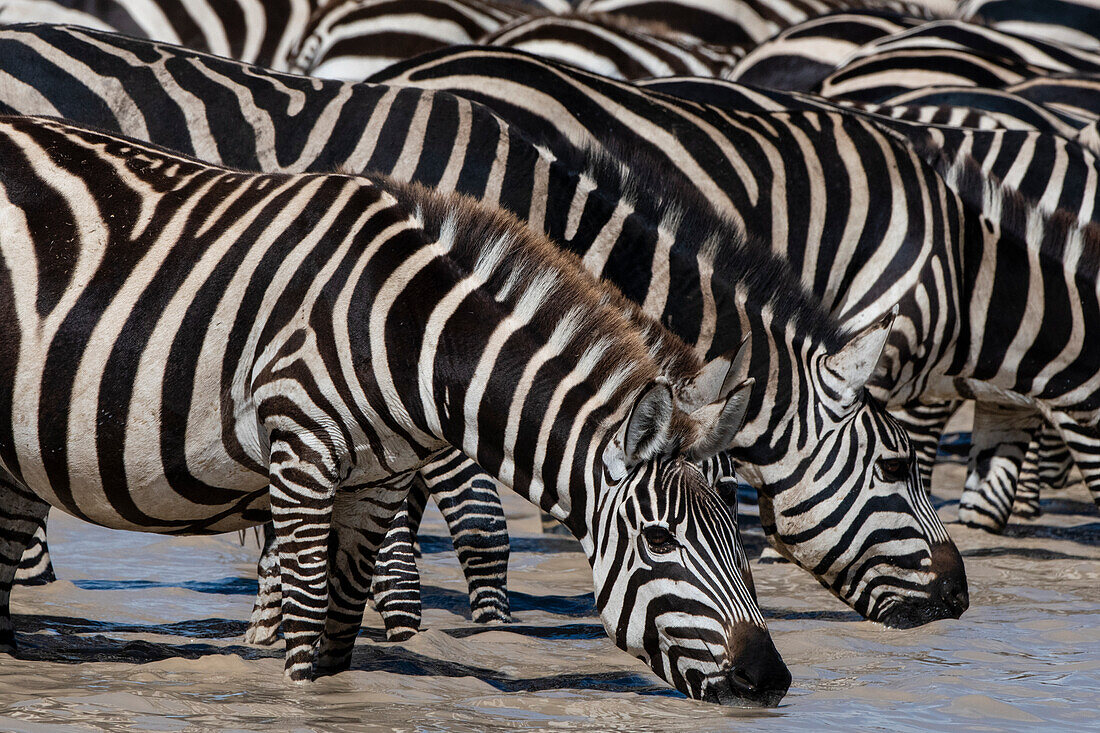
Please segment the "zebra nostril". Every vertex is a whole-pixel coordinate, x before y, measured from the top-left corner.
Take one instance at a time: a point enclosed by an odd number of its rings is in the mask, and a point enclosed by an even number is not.
[[[740,688],[751,692],[756,690],[756,685],[743,670],[739,669],[733,672],[730,676],[735,688]]]

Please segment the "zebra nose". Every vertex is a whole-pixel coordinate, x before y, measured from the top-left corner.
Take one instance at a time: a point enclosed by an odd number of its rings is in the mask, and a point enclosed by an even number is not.
[[[743,636],[736,645],[742,652],[732,657],[734,664],[732,668],[709,679],[704,694],[704,700],[725,705],[758,706],[776,706],[785,695],[791,683],[792,677],[766,630],[754,627]]]
[[[969,607],[968,586],[962,559],[954,545],[942,544],[934,547],[932,552],[933,566],[939,571],[931,589],[931,597],[940,602],[951,614],[952,618],[959,618]]]
[[[932,592],[933,597],[944,605],[951,613],[951,618],[959,618],[969,608],[969,601],[967,584],[964,576],[952,573],[941,577],[934,581],[934,586]]]

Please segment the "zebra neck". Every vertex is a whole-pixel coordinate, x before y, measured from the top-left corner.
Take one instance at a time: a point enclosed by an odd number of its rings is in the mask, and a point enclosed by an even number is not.
[[[944,380],[936,388],[947,395],[978,393],[984,399],[1010,405],[1041,396],[1046,405],[1070,412],[1077,411],[1079,419],[1094,421],[1100,413],[1095,407],[1100,392],[1094,370],[1099,358],[1100,325],[1097,321],[1097,264],[1100,260],[1100,228],[1093,224],[1082,224],[1066,212],[1045,213],[1040,206],[1001,184],[995,177],[973,185],[962,161],[952,172],[961,186],[981,185],[982,212],[969,226],[962,281],[968,285],[960,290],[960,312],[965,314],[953,362],[940,372]]]

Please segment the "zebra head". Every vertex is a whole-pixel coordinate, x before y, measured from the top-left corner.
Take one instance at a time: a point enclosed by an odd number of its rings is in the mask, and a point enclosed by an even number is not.
[[[620,648],[646,662],[662,678],[690,697],[724,704],[774,705],[784,696],[792,679],[769,635],[756,600],[735,516],[692,460],[706,459],[716,445],[725,445],[742,423],[751,380],[737,386],[731,393],[689,414],[679,411],[668,386],[657,382],[644,392],[604,454],[601,498],[583,542],[594,571],[596,604],[608,634]]]
[[[808,385],[802,397],[810,403],[812,420],[789,423],[772,437],[772,463],[748,465],[739,462],[738,470],[760,489],[760,517],[772,545],[783,555],[813,573],[824,586],[867,618],[895,627],[911,627],[942,618],[958,618],[968,607],[967,583],[961,558],[922,487],[910,441],[902,426],[864,390],[874,373],[892,325],[896,310],[847,340],[839,349],[812,354],[805,361],[802,377]]]

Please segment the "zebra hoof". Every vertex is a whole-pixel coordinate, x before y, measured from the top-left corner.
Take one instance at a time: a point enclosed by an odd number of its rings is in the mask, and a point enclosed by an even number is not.
[[[312,682],[314,679],[314,671],[312,666],[303,669],[299,668],[287,668],[284,672],[284,676],[287,681],[300,685]]]
[[[1041,516],[1042,510],[1038,504],[1024,503],[1026,504],[1016,504],[1013,508],[1013,515],[1027,519],[1033,519]]]
[[[472,610],[472,619],[474,623],[483,624],[507,624],[512,622],[510,614],[507,610],[503,610],[498,607],[485,607]]]
[[[386,629],[387,641],[394,642],[401,642],[406,641],[418,633],[418,629],[409,627],[395,627]]]
[[[965,526],[986,531],[995,534],[1003,534],[1007,522],[978,507],[960,504],[958,515],[959,522]]]

